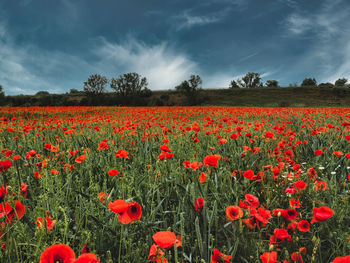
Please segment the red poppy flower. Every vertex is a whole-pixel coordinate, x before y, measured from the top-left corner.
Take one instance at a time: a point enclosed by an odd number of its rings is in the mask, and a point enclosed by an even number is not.
[[[222,253],[217,249],[215,248],[213,251],[213,253],[211,257],[211,259],[212,263],[228,263],[232,262],[230,260],[232,256],[230,255],[226,255]]]
[[[334,263],[349,263],[350,261],[350,255],[346,255],[348,256],[341,257],[337,257],[331,262]]]
[[[230,137],[232,139],[238,139],[238,135],[236,134],[231,134]]]
[[[165,253],[155,244],[153,244],[150,249],[148,257],[148,260],[159,263],[167,263],[168,261],[165,257]]]
[[[313,210],[314,217],[311,221],[311,223],[320,222],[324,221],[332,217],[334,213],[334,211],[332,209],[325,206],[323,206],[318,208],[314,207]]]
[[[204,199],[202,197],[198,198],[195,202],[195,208],[198,214],[201,210],[202,210],[205,203]]]
[[[6,216],[4,215],[8,215],[12,210],[12,208],[9,202],[6,202],[5,206],[4,203],[0,203],[0,218]]]
[[[260,227],[260,223],[264,228],[268,222],[268,219],[272,218],[271,213],[270,211],[261,207],[259,207],[257,211],[255,208],[251,210],[251,216],[253,216],[253,220],[254,219],[257,226],[258,227]]]
[[[299,199],[295,200],[294,198],[291,198],[289,201],[290,206],[294,208],[300,208],[301,206],[300,201]]]
[[[45,221],[46,223],[47,232],[50,232],[55,224],[56,222],[56,220],[52,220],[49,216],[46,216],[46,220],[40,217],[38,217],[36,222],[39,228],[44,228],[45,226]]]
[[[254,176],[254,171],[250,170],[248,170],[244,172],[243,175],[245,177],[250,180],[253,180]]]
[[[203,158],[205,159],[203,161],[205,166],[207,167],[211,166],[215,168],[218,168],[218,160],[222,157],[217,155],[207,155],[207,156]]]
[[[62,244],[57,244],[49,247],[44,250],[41,255],[40,262],[41,263],[49,263],[58,262],[56,261],[63,263],[73,263],[75,260],[75,254],[73,250],[69,246]]]
[[[76,164],[77,163],[81,163],[86,160],[86,155],[82,155],[80,156],[75,159]]]
[[[25,198],[26,198],[28,193],[27,191],[28,185],[27,186],[24,182],[24,184],[21,184],[21,195]],[[0,201],[1,199],[1,193],[0,194]],[[1,188],[0,191],[1,192]]]
[[[265,252],[260,256],[260,260],[261,259],[263,263],[280,263],[280,261],[277,261],[277,252],[275,251],[271,251],[273,252]]]
[[[323,191],[327,190],[325,189],[329,189],[327,186],[327,182],[323,181],[316,181],[316,191],[320,190],[321,189]]]
[[[250,194],[246,194],[245,196],[245,200],[244,201],[248,202],[252,207],[257,208],[259,205],[259,199],[255,196]]]
[[[126,201],[119,199],[108,204],[109,209],[115,213],[117,213],[119,221],[123,224],[128,224],[135,221],[139,220],[141,218],[142,214],[141,206],[138,203],[134,202],[127,203]]]
[[[6,195],[8,195],[8,191],[6,186],[6,190],[3,184],[0,188],[0,203],[2,203],[4,198],[5,198]]]
[[[0,161],[0,173],[7,170],[12,166],[12,162],[9,160],[3,160],[5,161]]]
[[[10,212],[8,213],[7,214],[7,218],[9,222],[13,222],[11,221],[15,218],[21,219],[24,216],[25,212],[25,207],[20,201],[16,200],[15,202],[14,209],[11,208]],[[0,216],[1,218],[1,214]],[[7,207],[7,204],[6,205]]]
[[[169,153],[165,152],[165,156],[167,160],[168,159],[174,158],[174,153]]]
[[[132,202],[128,203],[128,208],[126,212],[126,214],[128,215],[129,219],[125,220],[130,222],[125,223],[127,224],[131,222],[134,222],[141,219],[142,213],[141,205],[135,202]],[[121,222],[123,223],[122,220]]]
[[[199,177],[199,179],[200,183],[204,183],[206,181],[207,177],[208,176],[204,173],[202,171]]]
[[[115,169],[111,169],[108,171],[108,175],[111,176],[115,176],[119,174],[119,173],[120,172]]]
[[[274,137],[274,133],[272,132],[265,132],[265,137],[268,138],[273,138]]]
[[[36,153],[36,151],[35,150],[31,150],[27,153],[26,157],[27,159],[31,159],[35,157]]]
[[[285,193],[291,194],[295,194],[297,191],[294,186],[289,186],[291,187],[287,187],[285,190]]]
[[[190,168],[195,171],[196,170],[200,169],[202,166],[202,162],[194,162],[190,164]]]
[[[321,150],[315,150],[314,153],[314,155],[319,156],[317,155],[322,155],[323,153],[323,151]]]
[[[183,166],[186,168],[189,168],[191,164],[192,163],[188,160],[187,160],[183,162]]]
[[[291,256],[291,258],[294,262],[299,263],[303,263],[303,259],[300,253],[301,252],[293,252]]]
[[[120,214],[126,212],[126,211],[128,208],[128,204],[125,200],[119,199],[109,203],[108,208],[115,213]]]
[[[299,222],[298,223],[297,228],[298,226],[299,231],[304,232],[308,232],[310,229],[310,225],[308,221],[307,220],[303,220]]]
[[[236,220],[242,217],[243,216],[243,212],[241,208],[238,206],[228,206],[226,209],[226,217],[231,220]]]
[[[13,151],[9,150],[7,150],[4,154],[5,157],[10,157],[13,153]]]
[[[158,246],[164,249],[167,249],[171,247],[175,244],[177,239],[175,234],[173,232],[169,231],[161,231],[156,233],[152,236],[154,241],[155,241]]]
[[[160,148],[161,151],[168,152],[172,151],[172,149],[170,149],[168,145],[164,144],[166,145],[161,145]]]
[[[108,150],[109,148],[108,144],[106,142],[102,142],[98,145],[100,146],[96,149],[100,151],[104,150]]]
[[[92,253],[84,253],[75,260],[74,263],[98,263],[100,262],[100,258],[99,260],[96,255]]]
[[[116,154],[116,158],[125,158],[129,159],[128,154],[130,153],[126,151],[127,150],[121,149],[119,150],[118,150]]]
[[[290,221],[295,220],[298,214],[296,210],[294,209],[287,209],[283,210],[283,211],[281,215],[287,220]]]
[[[283,229],[274,229],[274,235],[270,236],[270,245],[276,244],[280,244],[281,243],[285,240],[288,240],[286,241],[291,242],[292,240],[291,236],[289,235],[287,230],[282,228]]]
[[[106,195],[104,192],[100,192],[99,195],[99,199],[102,204],[106,204],[105,203],[106,196],[108,199],[109,195],[108,192]]]
[[[304,181],[300,180],[298,181],[297,181],[294,183],[295,187],[299,189],[299,190],[303,190],[306,189],[307,185]]]

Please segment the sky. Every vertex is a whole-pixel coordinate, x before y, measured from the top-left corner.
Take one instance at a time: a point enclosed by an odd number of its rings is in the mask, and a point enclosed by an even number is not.
[[[283,86],[296,83],[300,84],[304,78],[316,78],[317,82],[331,82],[344,77],[350,79],[350,1],[344,0],[166,0],[0,0],[0,82],[6,95],[27,94],[34,94],[39,91],[47,91],[51,93],[66,93],[72,89],[83,90],[83,83],[93,74],[105,75],[109,80],[129,72],[136,72],[147,78],[150,90],[165,90],[172,89],[193,74],[200,75],[203,81],[203,88],[211,89],[228,87],[231,80],[241,78],[248,72],[258,72],[264,81],[275,78]]]

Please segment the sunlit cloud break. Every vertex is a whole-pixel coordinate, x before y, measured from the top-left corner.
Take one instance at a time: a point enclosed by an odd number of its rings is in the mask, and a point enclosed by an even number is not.
[[[165,42],[151,46],[145,44],[134,39],[130,39],[123,43],[112,43],[102,38],[102,45],[95,50],[95,54],[101,59],[96,66],[104,71],[111,77],[117,77],[122,74],[128,72],[136,72],[147,78],[149,84],[149,88],[153,90],[161,90],[172,89],[186,79],[197,71],[197,64],[194,62],[183,53],[177,53],[169,47],[167,43]]]

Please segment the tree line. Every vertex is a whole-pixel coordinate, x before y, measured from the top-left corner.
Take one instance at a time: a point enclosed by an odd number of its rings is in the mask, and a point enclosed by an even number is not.
[[[90,75],[87,81],[83,83],[83,90],[71,89],[69,94],[51,94],[47,91],[39,91],[33,96],[28,95],[6,96],[0,84],[0,105],[12,105],[16,106],[23,105],[27,106],[32,105],[48,106],[51,105],[55,106],[68,105],[129,105],[133,106],[138,105],[142,106],[149,105],[163,105],[163,101],[158,101],[150,103],[149,97],[152,97],[152,92],[148,87],[148,80],[137,73],[124,73],[117,78],[109,80],[104,76],[97,74]],[[201,96],[202,84],[202,78],[198,75],[190,75],[189,79],[185,80],[175,87],[175,91],[185,97],[187,105],[199,105],[206,99]],[[240,79],[238,78],[230,82],[229,89],[242,89],[261,88],[265,87],[270,88],[275,88],[280,87],[278,80],[268,80],[263,84],[261,74],[254,72],[249,72]],[[305,78],[300,85],[302,87],[316,87],[337,88],[336,93],[342,92],[341,88],[350,88],[346,78],[340,78],[333,84],[328,82],[317,84],[316,78]],[[83,98],[78,102],[70,99],[74,94]],[[162,95],[160,99],[167,101],[168,95]],[[298,87],[298,83],[288,85],[291,87]],[[106,90],[108,86],[114,91],[111,93]]]

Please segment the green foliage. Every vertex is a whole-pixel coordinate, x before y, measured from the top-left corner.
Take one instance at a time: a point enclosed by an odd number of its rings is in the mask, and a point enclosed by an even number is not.
[[[270,238],[276,228],[287,228],[291,222],[272,213],[273,209],[290,207],[289,200],[294,197],[301,200],[297,221],[313,219],[313,207],[326,206],[334,209],[334,215],[325,221],[312,224],[308,232],[288,230],[293,241],[274,245],[280,262],[290,259],[290,254],[306,246],[306,253],[303,257],[304,262],[330,262],[337,256],[343,256],[349,253],[349,226],[350,206],[348,193],[350,185],[347,177],[350,160],[343,156],[337,157],[332,153],[340,149],[344,154],[350,152],[349,143],[341,135],[346,134],[346,127],[340,124],[346,121],[348,110],[324,109],[297,110],[293,109],[211,108],[106,108],[89,108],[61,109],[56,110],[48,108],[22,112],[2,109],[1,115],[9,121],[1,121],[3,131],[0,135],[1,149],[10,149],[21,156],[6,173],[9,186],[6,201],[19,200],[27,207],[24,217],[7,224],[5,216],[0,218],[1,230],[5,236],[0,240],[6,244],[6,250],[0,249],[0,262],[38,262],[42,251],[53,244],[65,243],[72,247],[78,257],[85,244],[105,262],[146,262],[150,248],[153,243],[152,235],[159,231],[170,230],[182,237],[182,247],[166,249],[165,254],[169,262],[210,262],[210,257],[214,248],[232,256],[232,262],[261,262],[260,255],[272,249],[269,245]],[[260,200],[260,207],[271,211],[271,218],[265,227],[248,228],[242,219],[250,219],[253,213],[245,209],[241,220],[230,221],[225,216],[225,210],[230,205],[239,205],[247,193],[254,195]],[[108,203],[117,199],[133,200],[142,206],[142,219],[124,226],[119,222],[118,215],[108,209]],[[202,161],[207,154],[219,154],[218,168],[202,166],[197,170],[184,168],[183,161]],[[159,161],[160,147],[165,139],[169,139],[169,146],[176,157]],[[36,219],[49,215],[56,222],[51,231],[37,226]],[[286,194],[284,190],[297,180],[303,180],[307,185],[305,189],[293,194]],[[242,175],[246,170],[263,171],[265,180],[259,181],[249,180]],[[203,210],[199,212],[194,209],[194,202],[199,196],[205,199]],[[273,178],[273,169],[265,169],[265,165],[283,166],[277,178]],[[115,154],[118,149],[128,150],[130,159],[116,158]],[[294,155],[292,159],[302,166],[296,172],[286,153],[290,149]],[[326,182],[329,189],[316,191],[316,180]],[[20,183],[28,184],[28,194],[26,198],[20,195]],[[110,148],[99,152],[96,148],[104,138]],[[52,152],[42,147],[47,143],[59,145],[59,149]],[[230,133],[236,133],[237,127],[243,127],[242,135],[235,139],[230,139]],[[98,198],[100,191],[110,194],[103,205]],[[123,176],[108,176],[108,169],[118,169]],[[309,168],[316,168],[317,178],[309,178],[308,173]],[[26,154],[33,149],[40,155],[30,159],[26,158]],[[85,154],[87,158],[83,163],[75,163],[76,157]],[[273,131],[276,138],[265,139],[265,131]],[[208,176],[204,183],[200,183],[198,178],[202,171]],[[327,148],[322,156],[314,156],[314,150]],[[218,144],[218,134],[229,140],[224,144]],[[39,171],[40,162],[42,178],[34,178],[33,171]],[[195,123],[199,126],[200,130],[184,130]],[[0,188],[3,183],[4,173],[0,173]],[[302,128],[306,120],[316,120],[307,123],[308,128]],[[323,128],[330,124],[340,129]],[[50,172],[54,168],[60,173],[55,175]],[[193,142],[193,136],[198,136],[198,143]],[[74,169],[68,169],[67,164],[74,164]],[[15,133],[9,132],[8,127],[16,129]],[[67,129],[75,131],[71,134],[66,134]],[[244,135],[251,132],[251,139]],[[72,157],[71,150],[78,150]],[[243,146],[248,147],[252,150],[243,150]],[[257,146],[263,151],[254,151]],[[23,132],[24,127],[30,128]]]
[[[73,88],[72,90],[71,88],[69,93],[72,94],[76,94],[80,93],[80,91],[76,89]]]
[[[256,88],[263,87],[263,82],[262,84],[261,78],[259,73],[252,72],[248,72],[242,79],[232,80],[230,84],[230,88]]]
[[[240,87],[237,82],[238,81],[232,80],[230,83],[230,84],[229,88],[232,89],[240,88]]]
[[[339,78],[339,79],[335,81],[335,86],[345,86],[348,80],[345,78]]]
[[[97,75],[99,74],[95,74],[90,76],[87,82],[84,82],[84,92],[89,96],[94,96],[99,95],[105,92],[105,87],[108,82],[107,78],[105,76]]]
[[[179,85],[175,87],[176,90],[186,96],[189,105],[197,105],[200,101],[200,92],[202,89],[202,81],[199,75],[191,75],[189,80],[184,81]]]
[[[0,83],[0,106],[4,104],[5,102],[5,93],[4,93],[2,85]]]
[[[148,83],[147,84],[147,79],[145,77],[141,78],[141,76],[137,73],[127,73],[120,76],[116,79],[112,78],[110,85],[111,89],[115,91],[119,96],[124,97],[128,97],[139,96],[143,94],[147,94],[149,96],[151,93],[149,89],[147,89]]]
[[[45,96],[51,94],[47,91],[40,91],[35,94],[37,96]]]
[[[317,83],[315,78],[305,78],[302,82],[301,86],[303,87],[308,86],[313,87],[317,86]]]
[[[279,85],[278,81],[276,80],[267,80],[265,85],[267,86],[265,87],[278,87]]]
[[[319,87],[324,88],[332,88],[335,86],[331,83],[327,82],[328,83],[321,83],[317,86]]]

